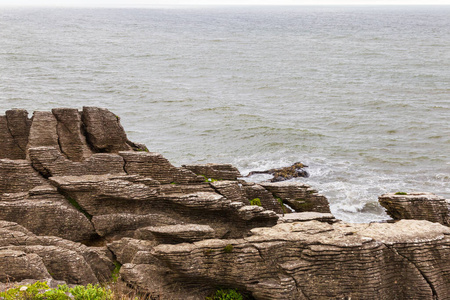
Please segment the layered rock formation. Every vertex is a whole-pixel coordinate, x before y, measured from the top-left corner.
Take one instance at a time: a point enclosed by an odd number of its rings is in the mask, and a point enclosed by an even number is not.
[[[379,201],[382,206],[386,208],[387,213],[395,220],[406,219],[427,220],[433,222],[437,222],[450,227],[450,216],[449,212],[450,206],[450,202],[442,197],[429,193],[418,192],[410,193],[399,192],[397,193],[391,193],[385,194],[379,197]]]
[[[127,284],[156,297],[167,299],[203,299],[218,287],[234,288],[256,299],[445,299],[450,297],[450,228],[426,221],[405,220],[390,224],[346,224],[334,218],[330,212],[327,199],[309,186],[300,182],[253,183],[240,180],[241,175],[235,167],[225,164],[187,165],[177,168],[160,154],[149,152],[145,146],[129,141],[117,116],[105,109],[86,107],[81,111],[63,108],[45,112],[34,112],[32,119],[24,110],[11,110],[0,118],[0,282],[12,282],[30,279],[61,280],[74,284],[93,283],[110,280],[115,264],[122,264],[120,276]],[[439,200],[425,217],[411,214],[409,218],[420,218],[448,225],[448,209]],[[403,199],[391,195],[386,198],[392,203],[398,198],[396,208],[405,207]]]

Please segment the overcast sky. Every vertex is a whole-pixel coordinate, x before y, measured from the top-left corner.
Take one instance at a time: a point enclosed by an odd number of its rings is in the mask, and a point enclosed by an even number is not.
[[[450,0],[315,0],[317,1],[309,0],[39,0],[0,0],[0,6],[61,6],[94,7],[152,7],[159,6],[190,5],[450,5]]]

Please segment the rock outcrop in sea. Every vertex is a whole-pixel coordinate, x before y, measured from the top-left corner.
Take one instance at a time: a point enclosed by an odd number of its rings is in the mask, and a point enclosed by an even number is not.
[[[218,288],[233,288],[256,299],[450,299],[450,237],[448,201],[431,195],[384,195],[379,199],[394,219],[408,219],[390,223],[348,224],[334,218],[325,197],[306,184],[296,181],[253,183],[242,180],[239,171],[230,164],[214,164],[174,166],[160,154],[149,151],[145,146],[129,141],[118,117],[106,109],[85,106],[82,111],[66,108],[54,109],[50,112],[34,112],[31,119],[25,110],[9,110],[0,120],[0,282],[19,282],[25,280],[55,280],[73,284],[108,282],[116,265],[121,265],[120,280],[150,295],[164,299],[203,299]]]

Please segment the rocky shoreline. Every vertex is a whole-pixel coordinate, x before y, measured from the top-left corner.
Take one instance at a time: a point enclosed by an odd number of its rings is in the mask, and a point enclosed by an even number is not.
[[[381,195],[379,201],[395,221],[386,223],[350,224],[335,219],[329,209],[328,200],[310,186],[297,181],[255,183],[244,181],[237,168],[227,164],[214,164],[174,166],[160,154],[148,151],[145,146],[128,140],[118,116],[105,109],[85,106],[82,111],[65,108],[54,109],[50,112],[34,112],[32,119],[25,110],[9,110],[0,120],[0,282],[19,282],[25,280],[44,280],[63,281],[69,284],[85,284],[109,281],[117,264],[121,264],[120,279],[127,284],[156,298],[167,299],[203,299],[219,287],[234,288],[257,299],[450,299],[450,229],[449,200],[427,193],[401,193]]]

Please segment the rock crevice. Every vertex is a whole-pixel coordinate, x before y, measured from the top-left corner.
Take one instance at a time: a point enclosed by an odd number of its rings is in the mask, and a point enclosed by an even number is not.
[[[0,282],[30,280],[62,280],[73,285],[110,281],[115,259],[121,264],[121,280],[150,295],[169,299],[205,299],[219,286],[234,288],[257,299],[445,299],[450,297],[450,237],[448,201],[430,194],[382,195],[380,201],[394,219],[405,219],[393,223],[347,224],[334,218],[330,211],[327,199],[311,187],[299,181],[253,183],[242,180],[239,171],[230,164],[185,165],[177,168],[159,153],[149,152],[145,146],[129,141],[118,117],[107,109],[84,107],[82,111],[66,108],[54,109],[50,112],[35,112],[30,120],[25,110],[8,111],[0,118]]]

